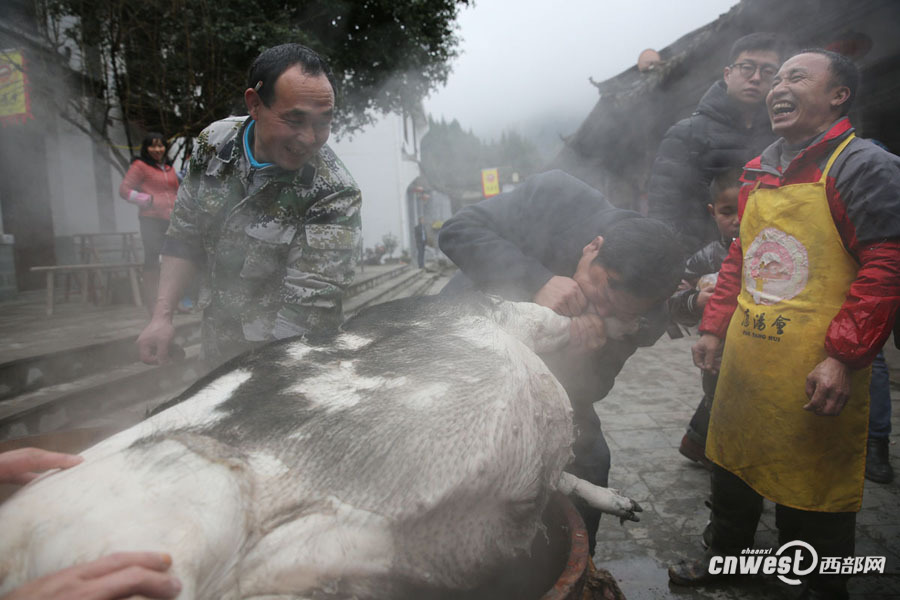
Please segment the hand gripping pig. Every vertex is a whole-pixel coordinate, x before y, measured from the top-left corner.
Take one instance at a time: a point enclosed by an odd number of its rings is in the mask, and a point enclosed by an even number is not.
[[[85,451],[83,464],[38,478],[0,506],[0,595],[42,575],[117,551],[162,551],[173,556],[172,572],[184,585],[180,598],[220,599],[267,598],[408,598],[425,589],[466,590],[476,586],[504,560],[529,550],[532,539],[542,531],[541,514],[552,491],[575,492],[615,515],[634,520],[635,502],[562,472],[571,456],[573,431],[568,397],[536,353],[558,348],[569,340],[569,319],[532,303],[509,303],[476,295],[459,304],[433,297],[402,300],[372,307],[329,337],[281,340],[227,362],[137,425]]]

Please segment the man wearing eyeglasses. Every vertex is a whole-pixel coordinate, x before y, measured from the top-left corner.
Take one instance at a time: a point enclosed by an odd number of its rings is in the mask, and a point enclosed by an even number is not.
[[[763,101],[782,59],[782,42],[772,33],[753,33],[739,39],[734,44],[722,79],[713,84],[700,101],[694,114],[670,127],[660,144],[648,188],[649,215],[669,224],[676,230],[689,255],[718,238],[717,228],[707,210],[709,184],[715,175],[730,169],[740,168],[774,141]]]
[[[764,106],[765,97],[781,61],[782,43],[773,33],[753,33],[739,39],[733,45],[728,66],[724,68],[723,78],[714,83],[702,98],[695,112],[670,128],[659,147],[648,188],[649,214],[673,227],[689,255],[720,239],[717,227],[707,208],[710,184],[715,177],[732,170],[740,170],[746,162],[756,156],[775,139]],[[692,461],[708,466],[704,451],[710,396],[706,395],[701,401],[679,446],[679,452]]]

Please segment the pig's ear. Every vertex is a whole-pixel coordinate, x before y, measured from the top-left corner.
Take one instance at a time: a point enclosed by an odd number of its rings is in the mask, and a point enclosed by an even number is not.
[[[601,247],[604,241],[602,236],[597,236],[587,245],[583,249],[583,255],[586,256],[590,254],[593,255],[592,259],[598,254]]]

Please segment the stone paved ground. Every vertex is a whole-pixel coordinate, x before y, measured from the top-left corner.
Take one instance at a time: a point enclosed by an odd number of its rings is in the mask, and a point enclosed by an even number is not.
[[[701,394],[699,373],[691,363],[690,346],[696,338],[669,339],[664,337],[654,347],[641,349],[627,363],[609,396],[596,405],[612,455],[610,485],[640,502],[645,511],[640,522],[621,525],[616,519],[602,519],[595,563],[613,572],[628,600],[682,599],[776,599],[797,597],[799,590],[774,579],[760,576],[743,578],[742,585],[693,588],[669,586],[665,569],[670,563],[701,553],[700,534],[708,519],[708,510],[703,503],[710,489],[707,471],[683,458],[676,450]],[[866,481],[863,508],[857,519],[857,555],[886,555],[886,577],[861,576],[850,581],[851,598],[865,599],[900,598],[900,486],[896,480],[885,486]],[[778,547],[773,505],[767,501],[756,541],[758,547]],[[893,433],[891,449],[893,466],[900,472],[900,391],[894,389]]]

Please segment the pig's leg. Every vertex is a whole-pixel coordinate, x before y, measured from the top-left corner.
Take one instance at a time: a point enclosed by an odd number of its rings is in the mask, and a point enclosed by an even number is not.
[[[511,302],[501,301],[496,306],[493,313],[493,319],[505,332],[516,338],[538,354],[555,351],[566,345],[570,339],[570,319],[557,314],[550,309],[531,302]]]
[[[562,472],[557,489],[566,495],[575,494],[584,500],[590,505],[605,513],[617,516],[622,520],[640,521],[635,512],[642,512],[640,505],[635,501],[621,495],[615,490],[598,486],[576,477],[570,473]]]

